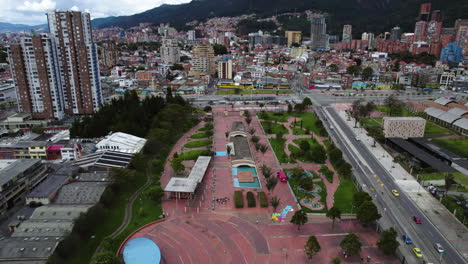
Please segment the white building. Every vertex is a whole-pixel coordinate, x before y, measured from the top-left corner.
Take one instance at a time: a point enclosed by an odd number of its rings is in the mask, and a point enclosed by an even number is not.
[[[348,25],[344,25],[342,37],[342,42],[348,43],[351,42],[352,38],[352,25],[346,24]]]
[[[99,151],[103,151],[110,150],[119,152],[130,153],[139,153],[144,146],[147,140],[143,138],[138,137],[128,134],[120,132],[116,132],[108,136],[99,142],[96,146]]]
[[[166,64],[172,64],[179,63],[180,61],[180,50],[178,46],[178,41],[175,39],[163,39],[161,49],[160,49],[162,61]]]
[[[406,139],[409,138],[416,138],[423,137],[424,135],[426,120],[422,118],[418,117],[384,117],[382,127],[383,125],[383,131],[385,138],[402,138]]]

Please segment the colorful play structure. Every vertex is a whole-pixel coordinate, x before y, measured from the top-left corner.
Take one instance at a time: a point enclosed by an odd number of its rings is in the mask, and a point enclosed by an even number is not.
[[[286,221],[288,213],[293,211],[293,207],[288,205],[283,209],[281,213],[273,213],[271,217],[272,220],[278,222],[282,222]]]

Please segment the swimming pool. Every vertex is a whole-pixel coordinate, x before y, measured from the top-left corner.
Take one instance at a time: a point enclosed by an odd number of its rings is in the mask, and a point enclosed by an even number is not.
[[[232,168],[232,175],[236,176],[239,170],[240,171],[249,171],[253,174],[251,175],[257,175],[257,172],[255,168],[247,167],[239,167],[237,168]]]
[[[261,186],[258,177],[254,177],[254,182],[240,182],[239,183],[238,178],[234,177],[233,179],[233,183],[234,187],[251,188],[260,188]]]

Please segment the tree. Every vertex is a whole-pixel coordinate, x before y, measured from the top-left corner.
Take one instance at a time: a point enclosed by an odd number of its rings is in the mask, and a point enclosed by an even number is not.
[[[340,246],[348,255],[353,255],[358,254],[361,250],[362,243],[361,243],[360,239],[357,235],[353,233],[349,233],[349,234],[345,236],[345,238],[341,241]]]
[[[340,264],[341,262],[340,258],[339,257],[335,257],[331,260],[332,264]]]
[[[216,55],[220,55],[227,54],[228,52],[227,48],[226,47],[226,46],[219,44],[214,44],[213,46],[214,54]]]
[[[311,106],[312,104],[312,102],[310,98],[309,97],[305,97],[302,102],[302,104],[306,107]]]
[[[261,154],[265,154],[268,149],[268,146],[264,144],[261,144],[260,147],[260,151],[263,153]]]
[[[281,140],[283,139],[283,133],[282,132],[278,132],[277,134],[276,132],[276,139]]]
[[[310,259],[311,258],[318,253],[321,249],[320,245],[316,237],[314,236],[309,236],[309,237],[304,247],[305,249],[306,256]]]
[[[314,185],[313,179],[310,177],[302,177],[299,181],[299,186],[305,190],[310,191],[313,189]]]
[[[229,156],[231,154],[232,148],[230,145],[227,145],[226,149],[227,147],[227,155]]]
[[[289,114],[291,113],[293,109],[292,105],[288,103],[288,104],[287,108],[288,106],[287,111]]]
[[[356,119],[355,120],[355,126],[357,126],[357,122],[362,118],[364,117],[368,117],[372,111],[375,108],[375,104],[373,102],[365,103],[363,99],[358,99],[360,100],[356,100],[352,103],[351,110],[351,116]]]
[[[117,185],[119,186],[123,186],[133,181],[135,175],[134,171],[128,169],[118,168],[115,168],[111,169],[109,176],[112,181]]]
[[[252,126],[249,130],[249,133],[252,135],[254,135],[256,131],[257,130],[253,127]]]
[[[339,67],[335,64],[331,64],[329,67],[330,71],[333,72],[338,72],[339,71]]]
[[[255,135],[251,137],[251,141],[255,144],[259,142],[260,140],[261,139],[257,136]]]
[[[357,191],[353,196],[353,206],[357,208],[363,203],[366,201],[371,201],[372,199],[370,195],[367,192],[363,191]]]
[[[299,145],[300,148],[304,153],[310,150],[310,145],[308,141],[306,140],[302,140]]]
[[[113,252],[109,251],[102,251],[104,252],[97,253],[92,259],[90,263],[93,264],[119,264],[121,263],[120,260]]]
[[[453,174],[449,173],[445,175],[445,188],[446,190],[445,194],[447,194],[454,182],[454,178]]]
[[[269,191],[273,191],[278,182],[278,179],[275,177],[271,177],[267,179],[266,186],[268,190]]]
[[[275,213],[278,206],[279,206],[280,202],[281,199],[276,196],[274,196],[270,198],[270,203],[274,210]]]
[[[341,212],[339,208],[333,207],[326,213],[326,216],[332,220],[332,231],[334,228],[335,220],[337,219],[341,219]]]
[[[376,145],[376,140],[379,140],[384,139],[384,135],[383,131],[381,127],[369,126],[365,129],[367,129],[367,135],[373,138],[374,139],[373,143],[373,147],[377,146]]]
[[[153,202],[158,203],[160,202],[164,194],[164,190],[162,189],[160,185],[155,185],[151,187],[146,191],[146,192],[148,196]]]
[[[388,108],[390,117],[391,116],[398,116],[402,115],[403,111],[403,108],[404,104],[393,95],[389,95],[384,101],[384,105]]]
[[[355,65],[350,65],[352,66],[347,67],[347,73],[349,74],[356,75],[354,76],[358,75],[361,71],[361,68],[360,67]]]
[[[212,107],[210,106],[205,106],[203,109],[203,111],[207,112],[211,112],[212,111]]]
[[[381,218],[381,216],[378,211],[377,207],[375,205],[372,201],[365,201],[358,207],[356,215],[358,221],[365,226]]]
[[[272,174],[272,169],[265,164],[261,164],[263,165],[260,167],[262,173],[264,177],[268,179]]]
[[[363,61],[359,58],[355,58],[354,61],[355,62],[357,66],[361,66],[362,62]]]
[[[297,230],[300,230],[300,227],[305,224],[307,223],[308,219],[307,215],[302,209],[297,211],[296,211],[293,216],[290,222],[291,223],[297,226]]]
[[[373,76],[374,72],[372,68],[371,67],[368,67],[364,68],[362,72],[362,76],[364,80],[368,80]]]
[[[185,166],[182,164],[182,160],[179,158],[173,158],[171,161],[171,166],[175,173],[178,174],[184,171],[185,170]]]
[[[294,106],[295,110],[297,113],[301,113],[305,110],[305,106],[301,103],[300,103],[298,104],[297,104]]]
[[[180,57],[180,61],[183,62],[185,62],[190,60],[190,57],[185,55],[183,55]]]
[[[322,145],[317,144],[317,145],[314,146],[309,153],[310,153],[310,157],[312,160],[313,161],[320,164],[325,163],[326,159],[326,152]]]
[[[399,243],[396,238],[397,234],[396,230],[392,227],[381,233],[379,241],[377,242],[377,246],[387,255],[394,255],[396,251],[400,244]]]
[[[249,116],[248,115],[245,119],[246,122],[249,126],[252,121],[252,118]]]

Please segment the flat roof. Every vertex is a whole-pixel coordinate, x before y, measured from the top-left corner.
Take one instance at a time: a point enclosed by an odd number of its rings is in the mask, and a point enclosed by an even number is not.
[[[50,205],[41,206],[36,208],[30,218],[30,220],[56,220],[60,219],[63,220],[68,220],[72,221],[80,216],[81,213],[85,213],[93,205],[66,205],[48,204]]]
[[[59,220],[26,220],[21,223],[12,234],[12,237],[40,237],[45,236],[50,237],[54,236],[55,237],[59,237],[63,236],[71,231],[73,227],[73,221],[69,220],[63,220],[57,219]]]
[[[425,120],[424,118],[418,117],[385,117],[382,119],[387,120]]]
[[[52,193],[57,192],[61,186],[65,184],[70,178],[70,177],[66,175],[54,174],[56,175],[51,175],[47,177],[44,181],[35,187],[26,197],[29,198],[46,198],[50,197]]]
[[[399,138],[387,138],[392,142],[412,155],[440,172],[452,172],[456,170],[442,161],[431,155],[416,145],[407,140]]]
[[[234,155],[232,156],[232,160],[247,159],[251,160],[252,159],[252,155],[250,151],[249,143],[247,138],[242,136],[234,136],[236,137],[231,137],[231,142],[233,143],[234,147]]]
[[[41,163],[41,160],[37,159],[19,159],[12,162],[11,163],[12,160],[5,161],[3,164],[7,163],[5,167],[0,171],[0,186],[2,186],[25,171],[34,166]]]
[[[7,238],[0,241],[0,263],[6,263],[4,262],[18,264],[22,263],[26,264],[33,264],[46,263],[48,257],[52,254],[59,242],[60,238],[56,237],[47,237],[25,238],[21,238]]]
[[[170,192],[186,192],[190,193],[194,192],[198,184],[202,182],[205,175],[208,167],[211,160],[211,156],[199,156],[190,173],[187,178],[176,177],[172,177],[164,189],[165,191]]]
[[[54,201],[55,204],[94,204],[98,202],[106,187],[108,183],[106,182],[72,182],[63,186],[60,190]]]

